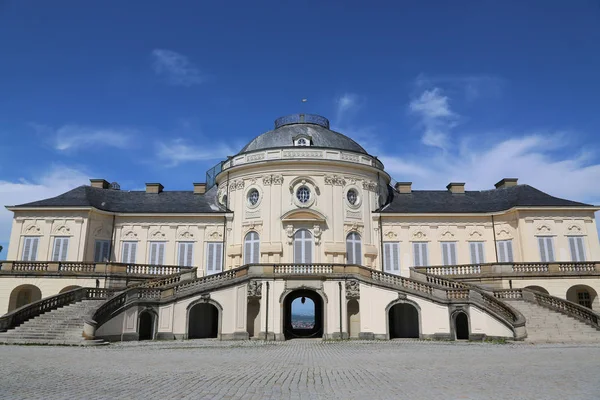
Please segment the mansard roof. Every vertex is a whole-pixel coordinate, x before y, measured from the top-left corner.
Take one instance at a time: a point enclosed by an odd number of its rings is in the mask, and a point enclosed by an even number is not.
[[[528,185],[518,185],[510,187],[481,191],[466,191],[462,193],[453,193],[447,190],[414,190],[409,193],[398,193],[390,187],[389,191],[391,199],[390,203],[380,209],[381,213],[483,213],[504,211],[516,207],[596,207],[588,204],[557,198]]]
[[[217,186],[212,188],[204,194],[196,194],[192,191],[165,191],[158,193],[147,193],[143,191],[126,191],[97,188],[85,185],[78,187],[56,197],[15,206],[14,208],[49,207],[93,207],[100,210],[121,213],[158,213],[220,213],[227,212],[217,203]]]

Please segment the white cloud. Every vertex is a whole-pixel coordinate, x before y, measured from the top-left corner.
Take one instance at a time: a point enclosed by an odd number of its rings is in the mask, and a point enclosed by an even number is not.
[[[55,136],[54,149],[61,151],[66,151],[95,146],[122,148],[126,148],[131,147],[134,131],[128,129],[106,128],[92,127],[70,124],[58,128],[54,134]]]
[[[156,142],[157,157],[161,160],[165,162],[167,167],[173,167],[185,162],[201,161],[223,159],[228,155],[236,153],[227,145],[210,142],[205,146],[196,146],[179,137],[168,142]]]
[[[190,86],[199,84],[205,81],[205,77],[200,72],[189,60],[186,56],[171,50],[163,49],[155,49],[152,51],[153,63],[153,67],[156,74],[165,77],[170,84],[181,86]]]
[[[458,95],[463,96],[466,101],[472,101],[487,98],[500,97],[506,83],[505,79],[498,76],[486,74],[458,75],[434,75],[420,74],[415,81],[415,86],[420,89],[442,85]]]
[[[420,119],[420,122],[424,129],[422,137],[422,142],[426,145],[436,147],[447,150],[449,146],[449,132],[456,124],[458,117],[450,108],[448,96],[443,95],[441,89],[436,87],[432,89],[423,91],[420,96],[411,100],[409,107],[409,111]]]
[[[352,93],[345,93],[337,98],[335,101],[336,109],[336,123],[340,124],[350,117],[352,116],[348,114],[358,111],[362,106],[361,102],[361,98],[356,94]]]
[[[42,175],[39,179],[33,180],[22,179],[15,181],[0,180],[0,198],[2,202],[0,210],[0,242],[8,242],[10,234],[13,213],[4,208],[5,205],[16,205],[53,197],[63,193],[78,186],[89,183],[88,175],[81,171],[76,169],[62,166],[51,166],[46,173]],[[0,254],[2,258],[6,257],[7,247]]]

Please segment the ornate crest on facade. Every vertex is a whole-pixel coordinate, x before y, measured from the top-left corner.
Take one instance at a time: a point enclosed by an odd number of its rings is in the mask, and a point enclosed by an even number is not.
[[[25,229],[25,234],[30,235],[41,235],[41,228],[34,224],[32,224]]]
[[[345,282],[346,295],[346,299],[359,299],[360,297],[360,285],[358,281],[356,280],[349,280]]]
[[[377,183],[372,181],[363,181],[363,189],[366,190],[375,192],[377,189]]]
[[[136,240],[138,239],[138,235],[131,229],[127,229],[123,231],[122,238],[128,240]]]
[[[260,299],[262,296],[262,283],[258,281],[254,280],[252,280],[248,283],[247,290],[247,297],[250,299]]]
[[[336,175],[325,175],[324,180],[325,184],[330,185],[344,186],[346,185],[346,181],[343,177]]]
[[[395,231],[390,230],[383,235],[387,238],[391,240],[397,238],[398,235],[394,232]]]
[[[290,224],[289,223],[286,227],[286,233],[288,240],[287,239],[288,244],[292,244],[293,242],[294,230],[294,226]]]
[[[320,225],[316,224],[313,227],[313,233],[315,245],[319,245],[320,243],[322,232]]]
[[[70,228],[63,224],[59,225],[53,230],[53,232],[56,235],[66,236],[70,236],[71,234]]]
[[[573,223],[568,226],[567,231],[569,235],[579,235],[584,234],[584,232],[582,228],[577,224]]]

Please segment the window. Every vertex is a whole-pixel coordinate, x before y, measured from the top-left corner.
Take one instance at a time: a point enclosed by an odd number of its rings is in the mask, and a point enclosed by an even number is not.
[[[178,266],[184,266],[189,267],[193,265],[193,248],[194,242],[178,242]]]
[[[428,242],[413,242],[414,267],[415,266],[428,266]]]
[[[296,194],[297,199],[303,204],[307,203],[310,199],[311,193],[310,189],[306,186],[300,186],[297,191]]]
[[[355,264],[362,265],[361,243],[361,239],[359,234],[355,232],[350,232],[346,238],[347,260],[348,264]]]
[[[300,138],[296,141],[296,145],[299,146],[309,146],[309,144],[310,144],[308,140],[304,138]]]
[[[578,304],[580,305],[591,309],[592,307],[591,300],[589,292],[585,291],[579,291],[577,292],[578,300]]]
[[[571,256],[572,261],[577,261],[579,262],[586,261],[585,255],[584,238],[581,236],[572,236],[568,238]]]
[[[356,205],[358,201],[358,194],[356,190],[354,189],[349,189],[347,193],[347,198],[348,202],[352,205]]]
[[[149,264],[156,265],[164,265],[165,242],[149,242],[150,245]]]
[[[471,264],[480,264],[485,262],[484,253],[484,242],[469,242],[470,253],[471,259]]]
[[[69,238],[67,237],[54,237],[54,244],[52,257],[52,261],[66,261],[67,257],[68,246]]]
[[[223,248],[223,242],[207,242],[207,254],[206,271],[208,275],[218,273],[222,272]]]
[[[111,242],[107,240],[95,240],[94,257],[94,262],[105,262],[109,261]]]
[[[442,251],[442,255],[443,265],[456,265],[457,263],[456,250],[456,242],[443,242],[441,243]]]
[[[259,236],[257,232],[250,232],[245,236],[244,247],[244,264],[260,263],[259,242]]]
[[[537,238],[540,252],[540,257],[542,262],[551,262],[555,260],[554,255],[553,242],[552,237],[548,236],[541,236]]]
[[[124,241],[122,244],[122,257],[121,259],[123,263],[131,264],[135,264],[136,260],[137,242],[131,241]]]
[[[395,274],[400,274],[400,260],[399,256],[400,244],[399,242],[383,242],[384,254],[384,272]]]
[[[512,240],[502,240],[497,242],[498,260],[500,262],[513,262]]]
[[[253,189],[248,192],[248,201],[251,206],[255,206],[258,203],[259,199],[259,193],[257,189]]]
[[[37,252],[39,241],[39,237],[24,237],[24,243],[22,257],[22,261],[37,261]]]
[[[294,235],[294,263],[298,264],[303,263],[312,263],[312,235],[308,230],[302,229],[297,231]]]

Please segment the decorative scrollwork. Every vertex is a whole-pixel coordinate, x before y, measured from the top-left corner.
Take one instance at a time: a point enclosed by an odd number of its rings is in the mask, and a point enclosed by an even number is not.
[[[360,285],[358,281],[356,280],[349,280],[345,282],[346,295],[346,299],[359,299],[360,297]]]

